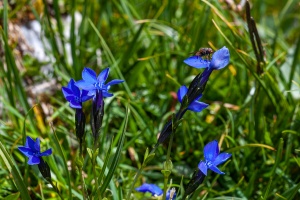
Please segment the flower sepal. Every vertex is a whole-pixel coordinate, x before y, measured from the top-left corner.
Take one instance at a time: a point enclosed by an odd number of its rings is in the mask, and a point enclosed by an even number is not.
[[[145,165],[155,157],[155,153],[150,153],[149,155],[149,150],[147,147],[144,157],[143,165]]]
[[[85,129],[86,119],[85,115],[82,109],[76,109],[75,118],[75,124],[76,132],[76,136],[79,142],[80,150],[81,153],[82,151],[82,147],[85,133]]]
[[[40,159],[40,163],[38,165],[39,170],[43,177],[49,182],[53,181],[51,179],[51,173],[49,165],[41,158]]]
[[[201,184],[202,184],[206,176],[198,169],[193,173],[192,177],[188,183],[185,187],[184,197],[183,199],[194,192],[199,186]]]

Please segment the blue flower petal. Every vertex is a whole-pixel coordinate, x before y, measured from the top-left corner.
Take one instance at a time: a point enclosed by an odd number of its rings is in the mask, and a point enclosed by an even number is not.
[[[94,83],[91,83],[84,80],[79,80],[81,81],[77,81],[75,84],[77,87],[85,90],[90,90],[95,89],[95,87]]]
[[[154,195],[159,196],[163,194],[163,193],[162,189],[157,186],[158,185],[145,183],[144,184],[137,188],[135,188],[136,191],[145,193],[146,192],[150,192],[152,195],[153,197]]]
[[[93,98],[93,96],[89,96],[88,93],[90,91],[82,90],[81,93],[81,98],[82,102],[84,102],[92,98]]]
[[[28,136],[26,138],[26,145],[24,146],[31,148],[29,149],[35,150],[35,141],[31,138]]]
[[[25,156],[30,157],[34,155],[32,154],[36,153],[30,149],[31,148],[21,146],[17,148],[20,150],[18,151],[21,151]]]
[[[97,76],[95,72],[95,71],[92,70],[92,69],[85,67],[87,68],[84,68],[82,72],[82,76],[83,80],[89,83],[96,83],[97,81]]]
[[[106,91],[102,91],[103,97],[109,97],[113,96],[113,94]]]
[[[62,87],[62,91],[65,98],[69,97],[70,96],[74,96],[74,95],[71,89],[67,87]]]
[[[206,164],[204,163],[206,162],[200,161],[200,163],[198,165],[198,169],[205,175],[207,175],[207,169],[208,169]]]
[[[41,153],[40,156],[48,156],[52,154],[52,149],[51,148]]]
[[[74,79],[71,79],[69,83],[70,84],[70,88],[73,92],[73,95],[79,97],[80,97],[80,88],[79,90],[78,86],[75,85],[75,83]]]
[[[40,158],[35,156],[31,156],[30,158],[29,156],[28,164],[31,165],[35,165],[40,163]]]
[[[195,98],[194,102],[195,101],[198,101],[202,96],[202,94],[200,94],[199,97]]]
[[[208,104],[201,102],[196,101],[192,102],[188,107],[188,111],[189,110],[196,112],[201,112],[201,111],[209,106]]]
[[[97,81],[101,83],[104,83],[106,81],[109,74],[110,69],[108,68],[107,68],[102,71],[100,73],[97,78]]]
[[[94,97],[96,94],[96,90],[89,90],[88,94],[86,95]]]
[[[220,164],[221,164],[227,160],[231,157],[231,154],[229,153],[220,153],[215,159],[213,162],[213,165],[218,166]]]
[[[67,95],[66,100],[70,102],[72,101],[76,101],[76,97],[74,96],[68,96]]]
[[[182,101],[188,90],[188,88],[184,85],[180,87],[177,93],[177,96],[180,103],[182,103]]]
[[[215,172],[216,173],[221,174],[225,174],[225,173],[219,170],[216,166],[212,165],[208,168],[211,170]]]
[[[36,143],[35,141],[34,147],[37,152],[40,152],[40,139],[38,138],[36,138]]]
[[[211,68],[216,69],[221,69],[228,65],[230,58],[230,54],[228,49],[224,46],[224,47],[220,49],[213,54],[212,59],[210,65]]]
[[[73,108],[78,109],[82,108],[82,104],[74,100],[72,100],[68,103],[70,103],[70,107]]]
[[[205,68],[209,67],[210,63],[210,61],[208,60],[202,59],[201,57],[197,56],[192,56],[184,60],[184,63],[192,67],[199,68]]]
[[[211,142],[206,145],[205,144],[204,151],[204,157],[206,161],[212,161],[216,158],[219,153],[219,149],[218,142],[215,140]]]
[[[122,83],[125,81],[123,80],[116,79],[114,80],[113,80],[107,83],[106,86],[109,86],[117,84]]]

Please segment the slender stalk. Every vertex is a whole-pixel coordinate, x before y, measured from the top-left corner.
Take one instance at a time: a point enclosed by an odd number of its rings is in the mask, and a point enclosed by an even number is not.
[[[92,169],[93,167],[93,172],[95,180],[95,188],[98,189],[98,182],[96,178],[97,177],[96,168],[96,163],[94,160],[93,165]],[[96,160],[96,159],[95,158],[95,160]]]
[[[61,199],[64,200],[64,199],[61,195],[57,187],[58,186],[55,186],[51,180],[49,182],[52,186]]]
[[[130,196],[132,192],[134,186],[138,178],[143,170],[143,169],[145,166],[144,165],[144,161],[143,163],[139,169],[138,170],[136,175],[135,176],[133,181],[131,185],[128,193],[126,199],[130,199]]]
[[[85,194],[85,186],[84,182],[83,171],[81,167],[79,171],[80,171],[81,186],[82,188],[82,195],[84,200],[86,199]]]
[[[167,157],[166,161],[169,161],[170,159],[171,149],[173,141],[174,134],[178,125],[178,122],[187,109],[187,106],[189,105],[181,105],[181,106],[177,114],[173,117],[172,126],[172,133],[170,139],[167,153]],[[130,195],[137,180],[143,170],[146,165],[146,164],[144,161],[143,163],[140,168],[139,168],[131,185],[128,193],[126,199],[130,199]],[[163,199],[166,199],[166,194],[168,178],[169,175],[165,177]],[[155,152],[159,144],[160,143],[157,143],[154,148],[153,148],[149,154],[149,155]]]
[[[171,135],[168,147],[166,162],[170,161],[171,148],[172,146],[174,135],[175,130],[173,130],[173,133]],[[168,179],[169,175],[165,175],[164,173],[164,185],[163,200],[167,199],[166,198],[167,189]],[[173,121],[177,121],[177,117],[176,119]]]
[[[167,156],[166,161],[170,160],[171,149],[173,141],[174,135],[174,131],[171,135],[168,147]]]
[[[167,187],[168,181],[168,176],[165,175],[164,178],[164,185],[163,198],[161,199],[166,200],[166,194],[168,186]]]
[[[96,195],[97,193],[98,187],[99,187],[97,178],[95,178],[99,176],[97,176],[96,167],[96,159],[98,155],[95,155],[96,153],[98,154],[98,150],[97,152],[98,146],[98,139],[97,139],[94,144],[95,144],[94,147],[93,153],[92,164],[93,176],[95,180],[95,185],[94,189],[96,190]]]

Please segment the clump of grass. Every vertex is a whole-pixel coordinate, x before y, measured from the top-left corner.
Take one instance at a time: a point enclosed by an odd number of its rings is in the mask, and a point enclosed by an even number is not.
[[[117,199],[125,198],[137,169],[141,167],[146,148],[151,149],[157,141],[157,135],[178,107],[174,94],[181,85],[188,85],[200,70],[188,68],[182,61],[201,47],[209,47],[215,50],[227,45],[231,53],[230,64],[226,69],[212,73],[201,101],[209,103],[209,108],[198,114],[190,112],[186,114],[178,127],[171,147],[173,168],[170,178],[177,190],[188,183],[196,162],[203,158],[203,148],[207,142],[218,139],[232,156],[231,161],[226,164],[226,176],[208,176],[206,180],[195,192],[191,199],[199,199],[217,197],[223,198],[274,199],[293,199],[299,196],[299,133],[298,91],[299,75],[298,67],[300,42],[298,35],[300,27],[296,20],[299,16],[296,1],[267,2],[261,1],[251,2],[248,13],[254,20],[263,51],[257,58],[249,34],[253,33],[247,22],[245,5],[226,4],[226,2],[194,1],[167,2],[141,1],[91,1],[87,3],[80,1],[53,1],[52,5],[46,1],[38,1],[34,4],[11,4],[4,0],[0,11],[1,17],[0,70],[1,74],[0,93],[1,124],[0,129],[1,186],[0,196],[20,196],[24,199],[37,199],[58,197],[42,178],[36,168],[28,167],[17,147],[25,142],[26,135],[33,137],[41,137],[44,146],[53,148],[54,155],[46,159],[52,173],[52,177],[63,198],[82,198],[89,196]],[[94,152],[83,148],[83,160],[76,160],[77,145],[74,122],[75,111],[69,108],[60,90],[55,90],[52,95],[32,96],[27,88],[37,80],[45,79],[40,70],[42,64],[34,62],[31,67],[39,72],[35,75],[19,74],[20,67],[25,70],[17,59],[18,43],[13,43],[8,23],[28,23],[17,16],[24,16],[29,13],[42,25],[42,38],[53,69],[46,77],[62,86],[66,85],[71,77],[79,81],[83,67],[90,67],[98,73],[110,66],[112,79],[126,80],[123,85],[113,87],[114,97],[105,100],[105,108],[98,153],[95,159],[94,168],[90,165]],[[140,176],[135,187],[146,181],[163,185],[163,176],[160,172],[166,159],[167,142],[155,150],[155,158],[148,162]],[[91,127],[87,124],[85,146],[92,146]],[[67,14],[71,19],[69,33],[65,34],[66,28],[63,21]],[[94,169],[98,177],[99,188],[95,189],[95,177],[91,176]],[[137,199],[143,198],[140,193],[131,194]],[[76,21],[77,11],[82,17],[82,21]],[[91,103],[87,103],[85,110],[89,110]],[[46,107],[51,108],[49,113],[45,112]]]

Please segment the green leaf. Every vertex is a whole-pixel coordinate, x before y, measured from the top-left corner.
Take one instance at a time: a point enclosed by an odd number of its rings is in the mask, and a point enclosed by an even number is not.
[[[123,127],[122,134],[119,140],[118,146],[115,154],[111,165],[108,173],[100,189],[101,196],[103,195],[108,185],[112,179],[112,177],[115,171],[119,161],[124,143],[125,139],[125,133],[126,131],[129,114],[129,110],[128,105],[126,109],[126,114],[125,118],[123,122]]]
[[[72,199],[72,188],[71,184],[70,175],[68,169],[67,163],[64,153],[63,149],[60,144],[56,133],[54,129],[53,130],[54,135],[53,138],[54,142],[56,146],[56,148],[58,151],[58,153],[61,157],[63,159],[64,169],[67,176],[66,178],[67,180],[69,192],[69,199]]]
[[[9,171],[11,173],[17,188],[21,195],[22,199],[29,200],[31,199],[23,179],[18,169],[16,164],[14,164],[11,158],[7,152],[1,141],[0,142],[0,156],[2,160],[5,164]]]
[[[93,157],[93,150],[89,148],[87,148],[87,151],[90,157],[91,160]]]
[[[16,192],[18,193],[11,194],[4,198],[2,199],[5,200],[17,200],[19,198],[20,194],[20,192]]]

